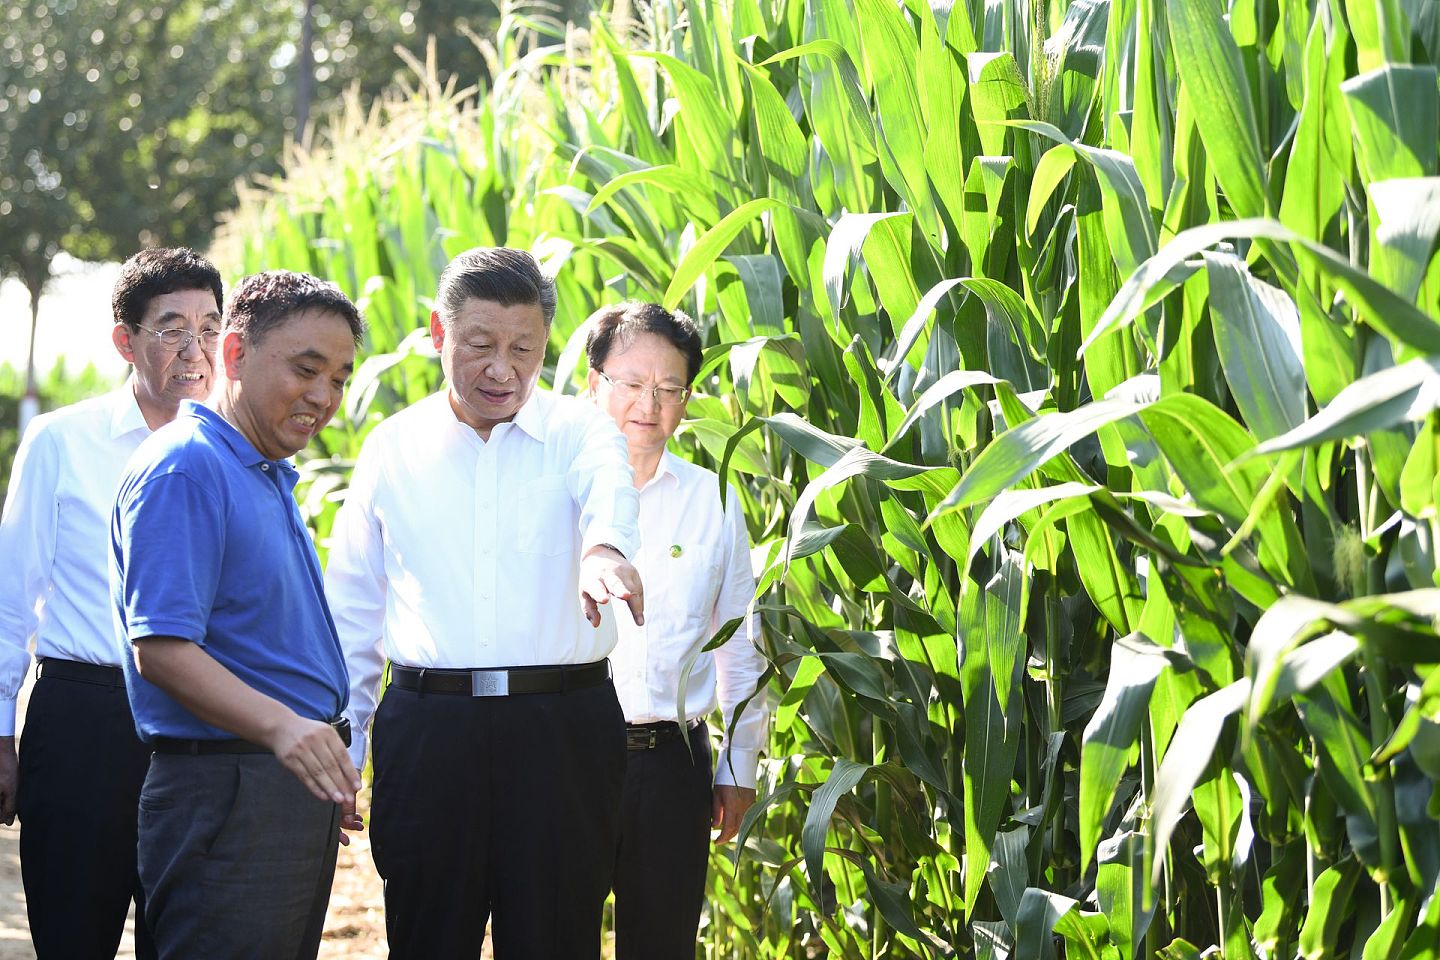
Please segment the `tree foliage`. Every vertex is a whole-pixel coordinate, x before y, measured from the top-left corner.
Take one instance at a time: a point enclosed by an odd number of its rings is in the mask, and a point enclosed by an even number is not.
[[[48,260],[61,249],[83,259],[123,258],[142,246],[160,244],[208,245],[218,214],[235,204],[235,181],[278,172],[285,144],[302,133],[295,128],[298,46],[308,4],[286,0],[212,3],[201,0],[14,0],[0,16],[0,156],[8,158],[0,174],[0,274],[19,276],[37,293],[48,275]],[[427,34],[438,34],[446,73],[464,87],[484,79],[484,59],[465,32],[492,25],[495,9],[447,0],[366,0],[365,6],[312,4],[313,100],[318,105],[334,104],[352,86],[366,99],[376,95],[409,70],[396,45],[423,59]]]

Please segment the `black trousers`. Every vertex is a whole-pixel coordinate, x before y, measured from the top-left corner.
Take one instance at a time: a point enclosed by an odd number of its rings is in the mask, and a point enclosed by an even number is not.
[[[30,929],[38,960],[114,960],[132,899],[137,904],[136,955],[142,960],[157,956],[143,918],[145,905],[136,865],[138,799],[151,754],[137,737],[123,682],[112,685],[43,676],[34,684],[19,747],[18,815],[21,822],[19,847]]]
[[[475,960],[480,954],[488,921],[496,960],[599,960],[603,904],[611,884],[625,756],[624,719],[611,682],[568,692],[479,698],[388,688],[378,708],[372,731],[374,778],[370,831],[374,861],[385,884],[386,922],[391,960]]]
[[[708,727],[702,723],[689,733],[690,751],[678,737],[659,744],[653,749],[628,752],[622,803],[621,830],[614,881],[616,950],[617,960],[694,960],[697,954],[697,932],[703,904],[712,818],[712,777]]]
[[[316,798],[271,754],[218,754],[198,756],[155,754],[140,797],[138,868],[148,897],[147,914],[162,960],[311,960],[317,956],[337,858],[340,807]]]

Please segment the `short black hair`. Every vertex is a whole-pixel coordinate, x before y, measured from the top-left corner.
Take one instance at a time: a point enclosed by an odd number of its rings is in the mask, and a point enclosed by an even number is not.
[[[623,353],[639,334],[653,334],[666,340],[684,356],[687,368],[687,384],[692,383],[699,372],[703,354],[698,326],[689,316],[679,311],[669,311],[658,304],[631,300],[600,308],[589,319],[590,328],[585,345],[589,368],[603,373],[603,366],[611,353],[617,350]]]
[[[112,310],[115,323],[124,323],[133,330],[137,329],[151,301],[158,296],[188,290],[207,290],[214,294],[217,312],[224,301],[223,282],[217,269],[208,261],[189,248],[154,248],[140,251],[124,262],[112,293]]]
[[[361,344],[365,331],[365,324],[357,308],[335,284],[304,273],[280,270],[258,273],[245,278],[239,283],[225,311],[225,329],[238,331],[247,342],[257,344],[272,330],[277,328],[293,315],[313,310],[335,313],[347,322],[356,346]]]
[[[544,325],[548,331],[555,314],[557,302],[554,281],[543,274],[536,259],[526,251],[503,247],[476,247],[457,255],[445,268],[439,280],[435,307],[443,324],[449,324],[467,301],[472,299],[494,302],[503,307],[518,305],[536,305],[541,308]]]

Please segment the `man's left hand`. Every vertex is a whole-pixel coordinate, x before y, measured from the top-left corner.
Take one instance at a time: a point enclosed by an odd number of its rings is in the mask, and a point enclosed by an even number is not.
[[[613,548],[602,545],[592,548],[582,560],[579,573],[580,599],[583,613],[593,627],[598,627],[600,622],[599,606],[608,603],[612,598],[626,601],[636,625],[643,625],[643,588],[638,570]]]
[[[728,785],[715,785],[712,794],[712,829],[718,829],[719,833],[713,842],[720,844],[728,842],[738,834],[743,817],[756,800],[756,793],[755,789]]]

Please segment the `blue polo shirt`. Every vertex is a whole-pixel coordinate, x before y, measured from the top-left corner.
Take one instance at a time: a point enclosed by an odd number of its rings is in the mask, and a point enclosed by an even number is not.
[[[112,596],[120,632],[131,642],[154,636],[176,637],[196,643],[242,681],[310,719],[328,721],[339,717],[348,702],[348,674],[326,598],[316,553],[291,492],[298,478],[289,462],[267,460],[236,429],[208,407],[183,400],[176,420],[156,431],[138,447],[122,478],[111,522]],[[137,673],[132,648],[125,662],[129,699],[141,739],[159,736],[205,739],[232,739],[233,734],[203,722]]]

